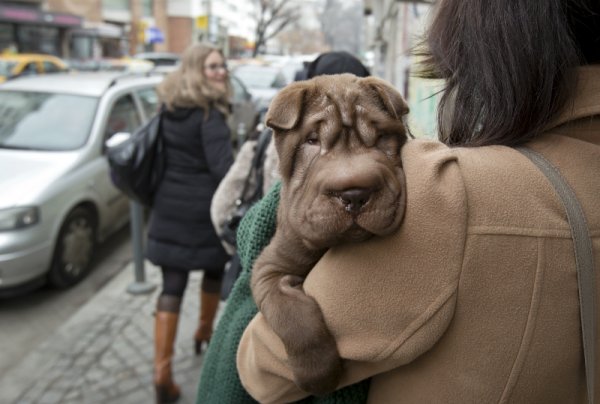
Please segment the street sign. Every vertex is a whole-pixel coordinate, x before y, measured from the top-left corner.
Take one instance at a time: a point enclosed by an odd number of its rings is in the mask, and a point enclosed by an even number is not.
[[[207,30],[208,28],[208,17],[207,15],[197,16],[195,21],[196,23],[196,27],[199,29],[203,30]]]
[[[165,38],[164,39],[164,35],[161,30],[157,27],[150,27],[145,30],[145,35],[146,43],[152,44],[155,43],[163,43]]]

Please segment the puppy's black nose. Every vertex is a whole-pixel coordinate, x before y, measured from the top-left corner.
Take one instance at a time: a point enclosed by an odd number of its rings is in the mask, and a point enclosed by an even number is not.
[[[351,188],[346,190],[345,190],[338,193],[338,196],[342,202],[347,212],[354,214],[358,213],[360,210],[368,201],[373,192],[372,189],[366,188]]]

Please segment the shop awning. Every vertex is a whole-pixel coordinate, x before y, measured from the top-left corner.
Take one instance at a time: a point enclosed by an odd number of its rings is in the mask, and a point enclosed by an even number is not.
[[[0,22],[25,23],[65,27],[81,27],[83,20],[81,17],[72,14],[64,13],[48,12],[36,9],[24,7],[0,5]]]
[[[122,38],[124,34],[123,29],[118,25],[108,23],[98,22],[90,22],[86,21],[81,28],[72,31],[72,35],[89,36],[108,38]]]

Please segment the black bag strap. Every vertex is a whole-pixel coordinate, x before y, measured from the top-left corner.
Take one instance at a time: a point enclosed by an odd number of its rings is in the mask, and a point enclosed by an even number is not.
[[[266,157],[266,150],[270,142],[272,135],[272,129],[268,128],[262,131],[257,140],[255,151],[252,161],[251,167],[245,180],[240,198],[235,203],[239,205],[244,202],[251,201],[256,201],[262,197],[263,177],[264,168],[263,164]],[[255,183],[256,185],[254,191],[250,196],[246,196],[250,185],[250,181],[253,176],[256,180]]]
[[[257,183],[255,195],[253,195],[253,200],[259,200],[263,195],[263,189],[262,191],[264,180],[264,162],[266,158],[266,151],[270,143],[272,136],[272,131],[269,127],[261,132],[257,142],[255,156],[254,155],[253,166],[256,171],[257,178],[256,185]]]
[[[584,213],[575,194],[557,168],[540,154],[526,147],[518,147],[517,150],[530,159],[544,174],[552,184],[560,198],[565,208],[568,221],[571,227],[571,233],[574,243],[579,293],[580,311],[585,366],[588,400],[590,404],[594,404],[594,380],[596,331],[595,282],[593,247]]]

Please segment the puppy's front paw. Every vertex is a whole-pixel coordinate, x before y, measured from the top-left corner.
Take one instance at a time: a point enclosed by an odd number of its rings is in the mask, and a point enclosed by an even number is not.
[[[305,351],[301,354],[290,355],[290,361],[296,384],[299,388],[313,395],[320,396],[333,392],[337,388],[342,374],[343,366],[333,339],[329,342]]]

